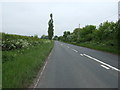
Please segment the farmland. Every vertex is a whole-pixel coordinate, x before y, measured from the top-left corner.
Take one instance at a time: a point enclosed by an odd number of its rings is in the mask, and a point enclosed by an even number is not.
[[[24,88],[29,86],[32,82],[35,77],[36,77],[37,73],[40,69],[44,63],[44,62],[51,50],[53,46],[53,41],[40,39],[37,37],[30,37],[26,36],[14,35],[2,33],[2,41],[1,45],[2,49],[2,87],[5,88]]]

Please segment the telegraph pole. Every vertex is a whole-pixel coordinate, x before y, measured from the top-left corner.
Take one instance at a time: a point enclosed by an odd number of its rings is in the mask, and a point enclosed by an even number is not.
[[[120,18],[120,0],[118,3],[118,21]]]
[[[78,31],[78,38],[77,39],[79,43],[80,34],[80,31]],[[80,28],[80,23],[79,25],[79,30]]]
[[[79,27],[80,29],[80,25],[79,23]]]

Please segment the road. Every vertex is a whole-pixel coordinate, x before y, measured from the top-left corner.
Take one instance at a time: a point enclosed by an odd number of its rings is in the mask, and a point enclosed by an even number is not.
[[[46,62],[35,85],[35,88],[118,88],[118,74],[120,71],[118,68],[118,57],[119,56],[108,53],[91,49],[86,48],[73,45],[55,41],[54,43],[54,47]]]

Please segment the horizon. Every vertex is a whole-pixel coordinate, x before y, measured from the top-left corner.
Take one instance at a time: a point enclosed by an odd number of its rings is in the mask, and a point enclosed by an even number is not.
[[[94,2],[87,2],[87,0],[86,0],[83,2],[77,2],[80,0],[74,0],[76,1],[71,0],[70,2],[67,2],[67,0],[64,3],[63,0],[59,3],[54,1],[55,0],[50,0],[53,2],[47,2],[49,1],[45,0],[45,2],[31,2],[33,1],[29,2],[5,2],[6,0],[2,3],[0,5],[0,10],[2,21],[0,21],[1,25],[0,28],[1,28],[3,32],[13,34],[29,36],[34,36],[36,33],[40,38],[40,36],[45,35],[47,35],[48,22],[50,18],[48,14],[53,13],[54,28],[55,32],[54,37],[55,35],[59,36],[63,35],[64,30],[65,31],[68,31],[73,32],[74,29],[79,27],[79,23],[81,28],[87,25],[94,25],[98,27],[100,23],[102,23],[106,21],[112,22],[116,22],[118,18],[118,10],[117,6],[118,2],[113,0],[109,0],[111,1],[109,3],[108,0],[95,2],[95,0],[90,0]],[[12,0],[10,1],[14,1],[16,0]]]
[[[21,35],[21,36],[28,36],[28,37],[31,37],[37,35],[40,39],[42,35],[40,36],[38,34],[33,34],[33,35],[18,34],[18,33],[7,33],[8,32],[0,31],[0,33],[5,33],[5,34],[12,34],[12,35]],[[76,27],[72,32],[70,32],[71,34],[76,29],[80,27]],[[54,35],[53,37],[55,36],[62,36],[62,35]],[[43,35],[48,36],[49,35],[43,34]],[[100,27],[95,25],[94,26],[96,26],[96,29],[97,27]],[[114,23],[116,23],[113,21]],[[84,27],[88,25],[86,25]],[[104,22],[101,22],[104,23]],[[62,33],[63,34],[64,32]],[[101,24],[101,23],[99,25]],[[67,31],[69,31],[67,30]],[[106,22],[106,21],[105,21]],[[116,22],[117,22],[117,21]],[[82,27],[83,28],[83,27]]]

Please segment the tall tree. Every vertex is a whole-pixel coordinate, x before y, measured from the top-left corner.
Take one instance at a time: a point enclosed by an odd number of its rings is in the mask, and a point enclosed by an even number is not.
[[[50,14],[50,19],[48,23],[49,27],[48,28],[48,36],[50,40],[51,40],[54,34],[53,30],[54,32],[53,26],[54,28],[53,23],[52,14]]]

